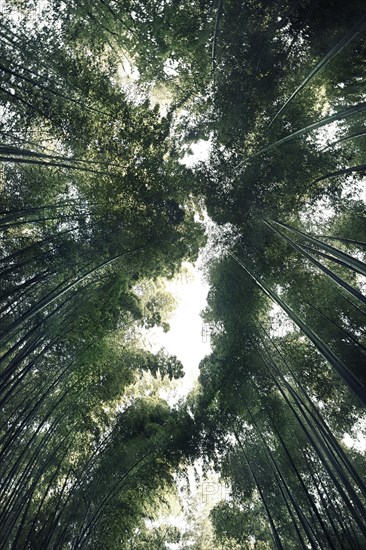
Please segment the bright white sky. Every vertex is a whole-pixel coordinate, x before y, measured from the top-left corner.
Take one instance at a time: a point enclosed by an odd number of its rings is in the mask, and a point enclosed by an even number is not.
[[[169,320],[170,330],[165,334],[161,327],[155,327],[145,332],[146,339],[152,352],[157,352],[162,346],[172,355],[176,356],[182,362],[185,372],[185,377],[177,382],[176,396],[169,396],[168,402],[175,401],[187,394],[192,388],[199,375],[198,365],[202,358],[211,352],[209,338],[202,338],[202,330],[203,322],[199,313],[205,308],[209,286],[204,282],[198,268],[186,262],[182,265],[189,270],[190,278],[167,281],[166,286],[167,290],[173,294],[178,302],[178,306]]]
[[[185,371],[186,376],[182,381],[182,386],[181,390],[184,395],[189,392],[199,373],[198,366],[202,358],[210,353],[211,349],[209,338],[206,335],[202,336],[202,330],[203,324],[200,315],[201,311],[206,307],[209,287],[202,279],[202,274],[191,264],[192,280],[182,283],[172,281],[167,283],[167,289],[175,295],[179,302],[178,308],[175,311],[170,321],[171,330],[164,335],[165,339],[164,346],[171,353],[176,355],[182,361]]]

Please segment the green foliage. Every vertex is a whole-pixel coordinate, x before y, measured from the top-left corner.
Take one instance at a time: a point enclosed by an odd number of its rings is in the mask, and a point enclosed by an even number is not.
[[[366,535],[365,456],[345,445],[345,436],[362,427],[365,417],[357,397],[365,391],[364,269],[366,237],[363,195],[365,121],[364,82],[365,24],[362,2],[261,1],[121,2],[7,1],[0,24],[1,175],[0,342],[0,500],[0,548],[120,548],[219,547],[231,549],[362,548]],[[207,274],[211,287],[203,317],[211,332],[212,353],[201,362],[199,384],[189,397],[172,408],[158,395],[184,373],[180,360],[162,350],[154,355],[138,344],[144,329],[160,325],[167,332],[175,302],[162,281],[178,273],[183,260],[195,261],[206,240],[201,223],[203,205],[219,229],[221,253],[208,262]],[[187,529],[152,523],[174,490],[176,474],[199,458],[206,472],[212,467],[231,488],[230,495],[211,510],[212,533],[204,534],[197,503],[192,508]],[[179,161],[192,143],[202,138],[211,140],[210,159],[190,170]],[[128,64],[138,75],[133,85],[122,75]],[[158,91],[170,98],[166,109],[154,103]]]

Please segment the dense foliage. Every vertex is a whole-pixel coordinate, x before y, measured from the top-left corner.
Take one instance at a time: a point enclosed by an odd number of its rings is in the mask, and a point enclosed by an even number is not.
[[[0,428],[0,548],[26,549],[69,548],[192,548],[361,549],[366,541],[365,453],[345,441],[364,432],[366,395],[365,280],[366,231],[364,186],[366,129],[365,75],[366,18],[362,1],[236,1],[59,1],[8,0],[3,6],[0,24],[1,71],[0,100],[1,285]],[[165,292],[162,277],[173,278],[184,260],[195,261],[207,238],[199,218],[205,208],[216,226],[208,240],[215,253],[206,260],[205,272],[211,288],[203,318],[211,333],[212,353],[201,361],[199,385],[186,399],[172,408],[161,396],[160,388],[183,376],[181,361],[162,350],[155,355],[139,344],[143,330],[157,325],[168,331],[167,319],[175,301]],[[177,496],[176,479],[197,461],[229,486],[231,495],[210,510],[211,532],[204,534],[193,511],[185,527],[149,523]],[[180,160],[192,143],[203,138],[211,141],[210,160],[188,169]],[[162,93],[166,99],[165,109],[155,101]]]

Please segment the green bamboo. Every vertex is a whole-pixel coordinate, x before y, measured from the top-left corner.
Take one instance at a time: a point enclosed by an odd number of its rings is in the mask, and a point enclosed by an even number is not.
[[[279,225],[293,233],[306,240],[307,240],[319,248],[325,250],[331,254],[342,260],[347,264],[359,270],[362,274],[366,276],[366,267],[365,263],[338,249],[319,240],[312,236],[305,233],[282,222],[273,220],[267,220],[277,225]]]
[[[333,114],[298,130],[291,134],[267,146],[248,156],[237,165],[236,170],[246,163],[250,160],[266,152],[268,152],[278,147],[283,144],[291,141],[314,130],[338,120],[342,120],[363,112],[366,110],[366,102],[362,102],[358,104]]]
[[[303,80],[300,84],[277,112],[270,122],[269,127],[271,126],[276,119],[286,107],[303,88],[339,53],[359,34],[363,31],[366,25],[366,16],[364,16],[355,24],[345,36],[343,36],[319,62]]]
[[[322,271],[327,275],[342,288],[358,299],[362,303],[366,304],[366,297],[357,289],[356,289],[331,270],[322,264],[308,252],[305,249],[298,245],[288,237],[269,223],[267,221],[263,222],[269,227],[277,234],[281,236],[292,248],[301,254]]]
[[[280,298],[261,280],[255,275],[233,254],[230,251],[229,253],[242,268],[244,269],[257,285],[261,289],[288,314],[290,318],[304,333],[316,348],[321,355],[326,359],[346,384],[355,394],[362,404],[366,406],[366,390],[359,380],[322,340],[317,336],[315,332],[302,321],[297,314],[290,309],[284,301]]]

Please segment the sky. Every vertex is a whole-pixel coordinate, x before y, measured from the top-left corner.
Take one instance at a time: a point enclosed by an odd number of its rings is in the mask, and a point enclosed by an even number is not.
[[[203,279],[198,267],[185,261],[183,265],[189,276],[166,281],[166,290],[172,293],[179,304],[169,319],[170,331],[164,334],[162,327],[158,327],[145,331],[145,340],[152,352],[157,352],[162,346],[172,355],[176,356],[182,362],[185,373],[184,378],[179,380],[174,395],[169,396],[168,402],[173,402],[189,393],[198,377],[199,373],[198,365],[202,358],[210,353],[210,346],[209,335],[202,335],[203,322],[200,313],[206,306],[209,286]]]
[[[191,280],[185,282],[173,281],[169,281],[167,285],[167,289],[174,294],[178,301],[178,307],[170,320],[170,331],[164,335],[164,346],[171,354],[175,354],[182,362],[186,375],[182,382],[181,392],[186,395],[190,390],[199,373],[198,367],[199,363],[204,356],[209,354],[211,350],[209,334],[207,336],[200,313],[207,306],[207,295],[210,287],[203,281],[202,276],[197,267],[190,264],[188,267],[192,276]]]

